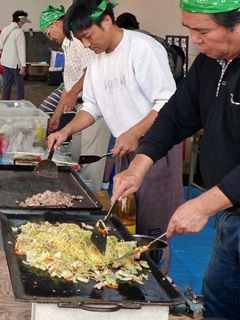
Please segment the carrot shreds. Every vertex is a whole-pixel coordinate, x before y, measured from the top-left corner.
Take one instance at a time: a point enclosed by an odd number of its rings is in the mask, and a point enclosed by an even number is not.
[[[51,263],[55,261],[53,258],[49,257],[45,258],[42,260],[46,263]]]
[[[114,285],[109,284],[105,285],[109,288],[116,289],[118,289],[118,285]]]
[[[21,243],[23,242],[20,240],[19,240],[16,245],[14,250],[17,251],[18,251],[19,248]]]
[[[15,251],[14,250],[15,254],[19,255],[23,255],[25,254],[16,250]]]
[[[144,248],[137,248],[134,250],[134,254],[137,254],[142,253],[148,250],[148,247]]]
[[[106,231],[100,228],[99,227],[99,231],[102,235],[106,236],[107,235]]]

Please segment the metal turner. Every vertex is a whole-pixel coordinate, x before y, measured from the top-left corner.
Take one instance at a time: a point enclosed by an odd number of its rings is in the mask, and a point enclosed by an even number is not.
[[[34,169],[33,174],[45,177],[53,178],[57,178],[58,176],[58,169],[56,163],[53,161],[52,160],[53,155],[55,150],[53,148],[49,153],[48,158],[40,161],[37,163]]]
[[[105,254],[106,250],[107,242],[107,236],[106,223],[109,218],[111,214],[114,210],[117,203],[117,200],[110,208],[103,220],[98,220],[93,230],[91,237],[91,241],[102,254]]]

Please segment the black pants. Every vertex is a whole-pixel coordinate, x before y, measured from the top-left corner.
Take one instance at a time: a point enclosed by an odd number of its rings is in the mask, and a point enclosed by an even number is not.
[[[3,77],[2,100],[10,100],[11,96],[11,92],[12,84],[14,83],[16,84],[17,92],[17,100],[25,99],[24,98],[24,76],[19,74],[20,69],[16,68],[17,69],[10,68],[3,66]]]

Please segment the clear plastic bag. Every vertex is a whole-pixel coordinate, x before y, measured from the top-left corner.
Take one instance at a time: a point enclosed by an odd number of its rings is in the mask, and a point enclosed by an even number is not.
[[[36,131],[32,129],[23,129],[19,128],[15,129],[11,126],[3,126],[2,131],[4,133],[5,141],[5,147],[2,151],[2,161],[7,163],[13,161],[13,153],[16,152],[33,152],[33,143],[36,136]]]

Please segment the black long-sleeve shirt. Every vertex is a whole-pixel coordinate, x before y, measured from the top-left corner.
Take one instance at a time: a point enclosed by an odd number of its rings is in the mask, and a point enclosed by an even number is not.
[[[200,157],[200,167],[204,183],[207,189],[217,185],[227,197],[231,200],[234,205],[240,205],[240,55],[226,65],[224,61],[220,61],[210,58],[200,53],[195,60],[186,77],[180,84],[176,92],[160,111],[154,123],[140,143],[138,153],[148,155],[154,162],[162,157],[176,144],[195,133],[203,127],[204,133],[201,144]]]

